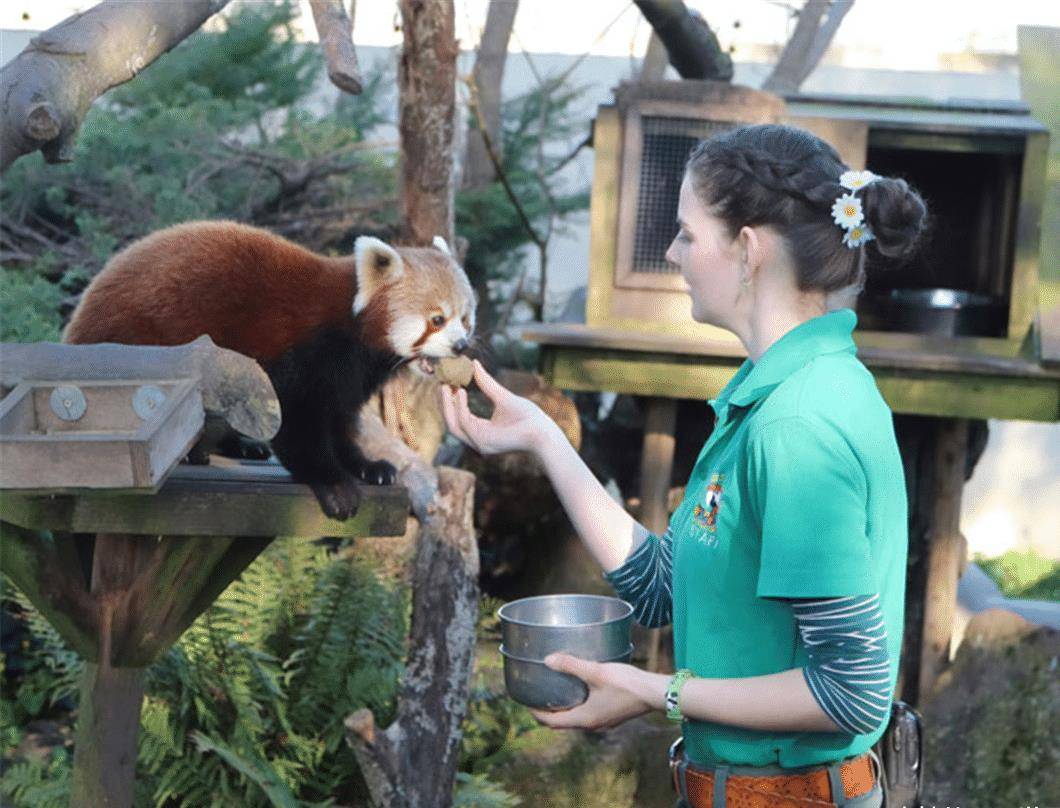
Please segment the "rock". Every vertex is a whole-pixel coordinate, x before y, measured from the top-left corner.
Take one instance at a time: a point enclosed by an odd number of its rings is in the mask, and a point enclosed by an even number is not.
[[[1056,674],[1060,652],[1060,632],[1047,627],[1036,627],[1015,613],[1001,609],[989,609],[972,617],[952,666],[940,676],[929,699],[920,707],[924,720],[924,779],[919,800],[923,805],[998,806],[1060,806],[1060,780],[1055,776],[1060,760],[1060,750],[1055,741],[1056,727],[1060,725],[1060,678]]]
[[[503,766],[489,772],[489,776],[522,799],[524,805],[545,806],[552,808],[672,808],[675,798],[670,785],[666,754],[670,743],[676,738],[677,729],[660,717],[641,717],[604,732],[554,730],[539,726],[514,741],[512,754]]]

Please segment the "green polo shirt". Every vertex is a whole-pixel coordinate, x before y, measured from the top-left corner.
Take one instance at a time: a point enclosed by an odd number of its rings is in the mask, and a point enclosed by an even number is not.
[[[857,322],[854,311],[846,307],[808,320],[782,336],[754,363],[747,359],[712,404],[717,416],[714,430],[699,454],[682,501],[669,523],[673,538],[673,621],[676,664],[702,677],[739,679],[804,667],[808,662],[789,603],[769,598],[815,598],[879,593],[891,660],[891,693],[895,685],[902,642],[907,544],[907,505],[904,475],[890,411],[867,368],[858,359],[851,334]],[[866,735],[817,732],[765,732],[691,719],[683,727],[688,757],[695,764],[810,766],[865,752],[880,738],[885,727]]]

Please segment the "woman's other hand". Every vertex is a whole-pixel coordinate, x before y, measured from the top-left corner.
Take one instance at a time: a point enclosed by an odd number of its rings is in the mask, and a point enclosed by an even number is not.
[[[620,663],[602,663],[590,661],[562,653],[552,653],[544,660],[548,667],[576,676],[584,681],[589,687],[589,694],[586,701],[572,709],[558,712],[531,710],[532,715],[541,723],[552,728],[578,728],[596,730],[610,728],[630,719],[649,712],[654,708],[649,703],[636,694],[636,690],[642,689],[645,672],[631,665]]]
[[[508,390],[487,373],[477,359],[474,363],[474,381],[495,407],[489,420],[472,415],[468,407],[467,391],[463,388],[454,389],[446,384],[439,385],[443,415],[450,433],[480,453],[486,455],[512,451],[536,451],[546,437],[558,432],[558,427],[535,403]]]

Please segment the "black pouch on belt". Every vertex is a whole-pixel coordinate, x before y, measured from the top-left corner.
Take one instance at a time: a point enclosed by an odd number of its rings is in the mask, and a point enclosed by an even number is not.
[[[885,808],[895,808],[918,805],[922,771],[922,718],[919,712],[903,701],[895,700],[892,705],[891,718],[887,729],[875,747],[883,768],[881,776],[883,787]]]

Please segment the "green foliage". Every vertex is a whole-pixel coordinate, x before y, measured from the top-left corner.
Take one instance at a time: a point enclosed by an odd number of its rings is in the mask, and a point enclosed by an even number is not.
[[[137,786],[155,806],[299,806],[356,802],[364,793],[355,757],[344,741],[343,718],[361,707],[370,708],[381,726],[392,720],[407,631],[407,594],[384,585],[364,562],[333,556],[305,539],[277,539],[148,672],[140,735]],[[81,664],[34,610],[29,608],[31,627],[43,637],[33,665],[50,665],[62,674],[52,682],[28,676],[18,693],[33,694],[29,706],[70,690],[58,682],[72,682]],[[18,797],[44,770],[55,787],[68,780],[69,766],[52,760],[11,766],[0,779],[0,790],[18,806],[34,804]],[[4,700],[5,711],[17,709]]]
[[[79,292],[115,251],[134,239],[165,226],[194,219],[232,219],[256,223],[280,231],[297,226],[297,241],[322,250],[334,235],[321,226],[354,200],[383,207],[393,195],[395,155],[359,147],[366,130],[381,120],[385,69],[369,73],[366,93],[341,105],[343,114],[319,120],[302,108],[315,84],[324,77],[320,49],[301,46],[291,38],[290,22],[297,10],[292,3],[250,3],[238,7],[220,31],[196,32],[134,79],[108,93],[90,108],[78,135],[73,163],[46,167],[38,153],[19,160],[6,172],[0,202],[11,224],[3,239],[12,247],[13,267],[32,269],[72,293]],[[369,210],[375,224],[393,220],[392,212]],[[348,216],[338,216],[343,234],[349,227]]]
[[[134,81],[117,87],[107,99],[131,115],[139,115],[148,108],[180,109],[206,98],[227,101],[247,115],[248,120],[268,109],[290,106],[306,96],[319,76],[322,60],[319,49],[299,47],[294,39],[291,23],[298,15],[297,5],[287,0],[278,4],[264,3],[241,4],[229,15],[221,18],[223,30],[215,33],[199,32],[182,42],[171,57],[160,59]]]
[[[35,808],[66,808],[69,804],[69,778],[72,762],[64,749],[58,749],[43,760],[36,760],[32,762],[20,762],[5,767],[0,779],[0,796],[10,800],[10,805],[16,808],[23,806]]]
[[[60,288],[31,271],[0,270],[0,342],[59,341],[62,323],[59,307],[63,295]]]
[[[968,742],[969,755],[967,789],[984,805],[1060,805],[1060,781],[1054,776],[1060,765],[1060,747],[1056,745],[1055,731],[1060,722],[1060,704],[1056,697],[1055,674],[1051,668],[1055,660],[1039,654],[1027,659],[1028,669],[999,697],[984,698]],[[1010,656],[1018,652],[1018,647],[1010,647],[1005,651]]]
[[[494,770],[510,758],[515,741],[539,725],[528,709],[511,699],[504,690],[501,658],[495,649],[500,640],[500,626],[495,612],[504,601],[484,596],[480,601],[477,630],[480,646],[467,713],[463,724],[460,769],[454,804],[481,807],[520,805],[520,801],[487,779]]]
[[[582,139],[587,133],[585,119],[576,113],[575,108],[585,89],[547,82],[527,93],[505,101],[502,105],[503,168],[510,185],[540,238],[546,235],[551,215],[559,218],[588,206],[588,189],[562,189],[557,178],[570,141]],[[522,260],[518,249],[533,242],[500,182],[496,181],[480,188],[462,190],[456,198],[456,232],[469,240],[465,266],[472,284],[480,288],[489,280],[511,278]]]
[[[457,788],[454,794],[453,808],[512,808],[523,804],[519,798],[510,794],[500,786],[490,781],[483,775],[474,775],[463,772],[457,772]]]
[[[1006,597],[1060,601],[1060,563],[1031,551],[1023,552],[1012,550],[994,558],[986,558],[978,555],[973,559],[998,586]]]

